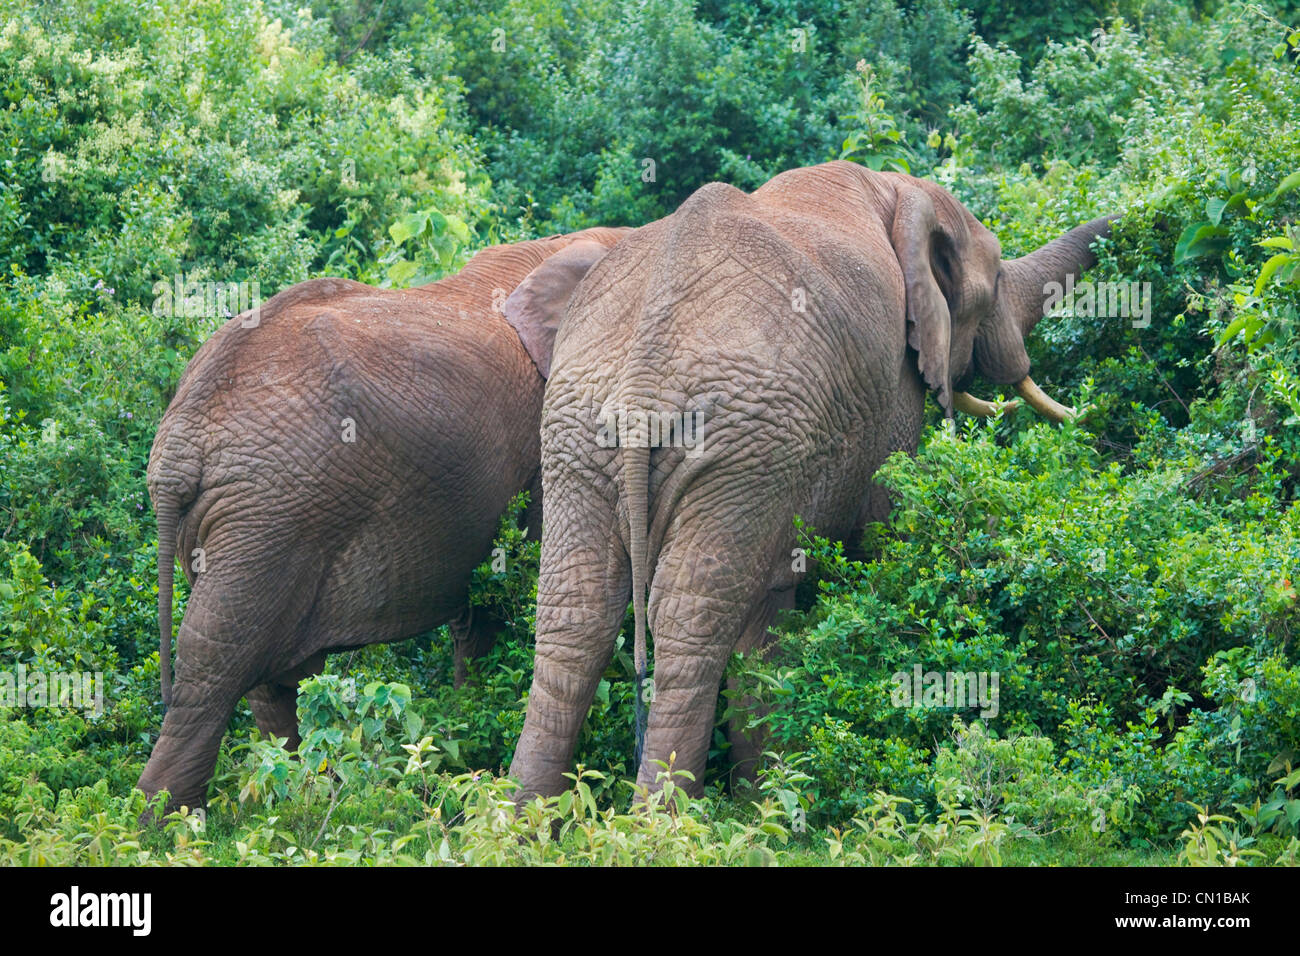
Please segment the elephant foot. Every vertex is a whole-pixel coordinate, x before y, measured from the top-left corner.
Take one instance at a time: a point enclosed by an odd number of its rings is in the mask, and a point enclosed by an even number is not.
[[[206,793],[195,791],[174,795],[162,788],[154,785],[148,779],[148,768],[137,783],[135,788],[142,791],[147,799],[146,809],[138,816],[137,822],[141,829],[159,827],[167,816],[184,808],[188,808],[190,812],[199,812],[206,813]],[[158,801],[159,794],[167,793],[164,800]]]

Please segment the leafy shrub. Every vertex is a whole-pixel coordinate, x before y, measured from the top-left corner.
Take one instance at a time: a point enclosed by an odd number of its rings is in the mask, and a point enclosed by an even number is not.
[[[179,10],[134,0],[82,0],[53,6],[6,0],[0,44],[0,249],[0,669],[103,670],[107,711],[99,716],[59,707],[8,708],[0,724],[0,862],[32,864],[980,864],[1102,860],[1295,865],[1300,852],[1295,754],[1300,697],[1295,641],[1300,441],[1295,243],[1299,31],[1283,23],[1296,6],[1152,2],[1046,10],[1010,2],[810,3],[660,0],[627,13],[619,4],[495,0],[466,7],[393,0],[377,9],[343,0],[202,3]],[[1089,410],[1081,422],[1055,430],[1017,416],[952,432],[929,429],[917,458],[895,457],[880,475],[898,505],[890,521],[867,529],[865,562],[805,531],[818,570],[800,585],[801,609],[781,621],[783,654],[731,665],[773,747],[752,790],[726,787],[726,739],[717,728],[702,800],[686,799],[679,770],[663,766],[664,792],[637,803],[632,766],[633,681],[626,623],[580,735],[571,789],[516,816],[504,772],[524,718],[531,668],[538,549],[513,505],[470,589],[475,614],[492,618],[500,638],[457,689],[448,631],[335,656],[299,693],[302,747],[295,755],[255,735],[247,707],[237,707],[204,813],[183,812],[143,829],[144,796],[132,790],[159,724],[155,534],[142,481],[154,430],[188,358],[225,318],[155,310],[155,282],[172,277],[259,281],[264,296],[310,275],[331,274],[399,287],[444,275],[480,244],[584,225],[647,222],[712,178],[752,189],[778,170],[842,155],[879,168],[907,168],[949,186],[1019,256],[1094,214],[1124,212],[1089,279],[1151,283],[1150,325],[1063,311],[1044,319],[1029,342],[1036,378]],[[998,674],[997,713],[897,704],[895,676],[916,666],[942,673]]]
[[[1265,769],[1293,730],[1288,657],[1297,600],[1288,576],[1300,556],[1300,512],[1256,491],[1249,499],[1217,503],[1177,493],[1194,472],[1162,460],[1126,474],[1118,464],[1102,465],[1082,427],[1032,426],[998,444],[997,426],[971,424],[958,440],[936,431],[915,459],[895,455],[880,474],[897,505],[887,527],[873,532],[878,554],[866,563],[848,561],[839,544],[814,538],[809,554],[821,562],[820,596],[802,626],[790,626],[771,678],[792,691],[772,698],[774,738],[816,756],[809,769],[825,799],[813,809],[836,821],[883,783],[912,788],[916,799],[938,797],[915,790],[932,741],[944,735],[951,710],[897,705],[892,676],[921,664],[926,671],[998,674],[998,712],[987,721],[1003,736],[1036,735],[1067,741],[1066,766],[1074,759],[1086,792],[1125,795],[1135,786],[1146,799],[1132,814],[1106,811],[1125,832],[1156,834],[1185,821],[1187,793],[1236,801],[1265,788]],[[1257,687],[1249,706],[1241,702],[1220,673],[1228,659]],[[1214,668],[1212,684],[1187,680],[1202,668]],[[1235,777],[1223,777],[1224,763],[1240,765]],[[950,759],[935,751],[936,768]]]

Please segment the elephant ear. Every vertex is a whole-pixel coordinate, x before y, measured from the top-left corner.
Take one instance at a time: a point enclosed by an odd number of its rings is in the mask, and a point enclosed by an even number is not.
[[[572,243],[548,258],[528,274],[505,301],[501,309],[507,320],[516,331],[543,378],[549,378],[553,345],[568,301],[577,285],[595,263],[608,251],[607,247],[595,241],[581,240]]]
[[[945,247],[951,242],[940,226],[930,197],[920,188],[904,187],[899,192],[890,236],[900,264],[905,282],[908,343],[917,353],[919,370],[927,386],[937,391],[940,404],[948,418],[953,415],[950,358],[952,326],[949,305],[936,277],[936,269],[946,270]]]

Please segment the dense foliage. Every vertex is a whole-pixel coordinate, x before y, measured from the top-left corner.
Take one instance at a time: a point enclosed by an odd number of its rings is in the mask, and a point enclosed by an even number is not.
[[[839,862],[1296,862],[1300,852],[1300,675],[1296,581],[1300,565],[1300,121],[1300,12],[1294,3],[1137,0],[1053,9],[1014,0],[766,0],[388,2],[203,0],[178,7],[142,0],[0,1],[0,671],[102,672],[104,710],[0,706],[0,862]],[[296,756],[258,737],[242,704],[222,751],[205,825],[193,813],[141,830],[142,795],[131,792],[161,722],[156,624],[156,535],[142,476],[154,430],[190,354],[225,318],[157,307],[160,281],[257,282],[264,297],[313,275],[404,285],[442,276],[484,244],[586,226],[646,223],[713,178],[751,189],[779,170],[840,157],[930,177],[952,189],[1018,256],[1095,214],[1123,212],[1090,280],[1149,284],[1149,316],[1100,319],[1075,306],[1043,319],[1030,343],[1037,380],[1089,411],[1061,428],[1019,414],[950,429],[932,415],[919,455],[894,457],[880,474],[897,505],[888,523],[868,529],[862,561],[803,527],[810,573],[772,659],[732,661],[773,749],[753,791],[728,789],[721,730],[701,802],[669,786],[645,808],[632,806],[632,660],[621,642],[583,731],[572,791],[516,819],[501,774],[522,723],[529,683],[537,550],[510,513],[501,524],[507,571],[481,566],[471,595],[506,623],[497,646],[456,690],[447,633],[340,656],[299,690],[304,745]],[[997,709],[899,706],[896,674],[922,671],[998,674]]]

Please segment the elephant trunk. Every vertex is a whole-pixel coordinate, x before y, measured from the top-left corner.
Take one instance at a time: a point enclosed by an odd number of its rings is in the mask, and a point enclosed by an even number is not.
[[[1025,256],[1002,262],[1002,286],[999,290],[999,298],[1005,298],[1018,322],[1020,335],[1028,335],[1044,314],[1043,305],[1050,294],[1049,286],[1054,283],[1063,287],[1069,277],[1078,275],[1096,263],[1096,256],[1090,248],[1094,240],[1109,234],[1112,222],[1119,216],[1105,216],[1080,225]]]
[[[636,718],[636,744],[635,765],[639,768],[644,748],[646,721],[643,687],[647,674],[646,623],[647,550],[649,446],[628,446],[623,448],[623,474],[629,524],[629,553],[631,568],[634,621],[634,666],[636,674],[636,697],[634,702]]]
[[[164,709],[170,706],[172,690],[172,663],[171,659],[173,584],[179,508],[175,499],[164,492],[160,497],[155,510],[158,538],[157,570],[158,574],[158,617],[160,637],[159,653],[161,693]]]
[[[1001,262],[996,310],[977,335],[973,349],[976,366],[985,377],[999,384],[1013,384],[1021,399],[1033,410],[1059,423],[1077,417],[1077,411],[1057,403],[1045,394],[1029,376],[1030,359],[1025,348],[1025,338],[1043,317],[1045,304],[1071,279],[1096,263],[1091,247],[1095,239],[1109,234],[1112,222],[1119,217],[1114,215],[1098,218],[1078,226],[1026,256]],[[957,396],[956,408],[969,414],[985,417],[1000,414],[1016,406],[1016,402],[990,403],[962,393]]]

